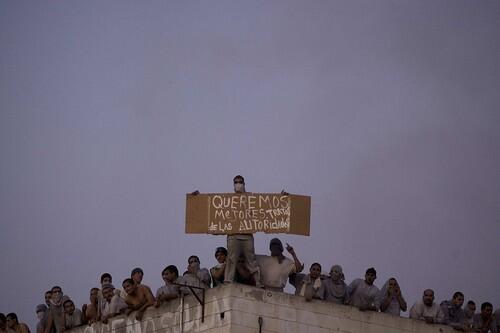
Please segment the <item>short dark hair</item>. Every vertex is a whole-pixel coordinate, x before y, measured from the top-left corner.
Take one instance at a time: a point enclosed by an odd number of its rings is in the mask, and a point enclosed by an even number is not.
[[[462,292],[458,291],[453,294],[453,299],[457,298],[458,296],[462,296],[463,299],[464,295]]]
[[[15,320],[17,324],[18,322],[18,318],[16,313],[10,313],[6,315],[7,320],[8,319]]]
[[[482,302],[481,309],[482,310],[483,310],[487,307],[489,306],[489,307],[493,308],[493,305],[489,302],[484,302],[483,304]]]
[[[430,292],[431,292],[433,296],[435,294],[433,289],[425,289],[423,293],[425,296],[425,293],[429,291]]]
[[[233,179],[233,183],[236,179],[240,179],[244,182],[242,183],[245,183],[244,177],[240,175],[236,175]]]
[[[131,271],[131,277],[136,273],[141,273],[143,276],[144,274],[143,270],[139,267],[137,267],[135,268]]]
[[[468,305],[472,305],[476,306],[475,302],[471,300],[470,299],[467,303]]]
[[[62,291],[62,288],[60,286],[56,285],[57,286],[53,286],[51,289],[51,293],[55,290],[53,289],[58,289]]]
[[[135,284],[134,280],[130,278],[127,278],[123,280],[122,285],[126,283],[129,283],[133,285]]]
[[[377,274],[375,268],[371,267],[367,269],[365,273],[366,274],[370,274],[370,273],[375,275],[376,276]]]
[[[95,290],[99,291],[100,289],[96,287],[94,287],[89,290],[91,291]]]
[[[178,277],[179,275],[177,267],[174,265],[168,265],[170,266],[165,267],[162,272],[162,275],[166,273],[168,271],[173,273]]]
[[[218,255],[216,254],[220,252],[222,253],[226,256],[227,256],[227,252],[228,253],[226,248],[224,247],[217,247],[215,253],[215,255]]]
[[[312,268],[314,266],[318,266],[320,269],[321,271],[322,268],[320,264],[316,262],[312,264],[311,264],[310,268]]]
[[[73,304],[74,306],[74,302],[70,299],[66,299],[63,303],[63,306],[67,303],[69,302]]]
[[[2,313],[0,313],[0,321],[5,322],[6,320],[6,316]]]
[[[112,277],[110,273],[103,273],[100,278],[100,282],[102,283],[105,278],[109,278],[110,280],[111,281],[112,281]]]
[[[46,291],[44,295],[48,294],[52,294],[52,290],[47,290],[49,291]]]

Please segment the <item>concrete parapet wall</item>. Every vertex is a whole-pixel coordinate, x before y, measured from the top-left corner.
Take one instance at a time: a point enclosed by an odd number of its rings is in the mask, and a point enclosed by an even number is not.
[[[136,321],[134,312],[129,316],[119,316],[113,319],[107,324],[98,323],[73,329],[70,333],[170,333],[195,332],[250,333],[259,332],[259,317],[262,318],[262,333],[328,333],[333,332],[356,333],[452,333],[453,329],[440,325],[430,325],[419,321],[373,312],[360,312],[357,308],[315,300],[307,302],[301,297],[278,292],[273,292],[238,284],[232,284],[206,291],[205,315],[202,323],[202,307],[193,296],[185,297],[184,303],[179,298],[159,308],[151,308],[146,311],[142,321]]]

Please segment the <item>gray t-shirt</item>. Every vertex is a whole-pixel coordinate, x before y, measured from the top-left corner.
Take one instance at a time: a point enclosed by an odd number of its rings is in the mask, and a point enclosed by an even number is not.
[[[348,293],[348,287],[345,282],[340,280],[335,282],[330,278],[323,280],[325,291],[325,300],[337,304],[349,304],[350,299]]]
[[[369,306],[373,304],[377,309],[379,308],[378,299],[379,289],[374,285],[369,285],[362,279],[356,279],[352,281],[348,288],[351,301],[351,305],[359,308]]]
[[[118,294],[114,294],[110,302],[104,301],[104,305],[102,311],[102,316],[114,315],[120,313],[121,310],[127,308],[127,304],[125,302]]]
[[[440,306],[434,303],[430,306],[425,305],[421,299],[415,303],[410,310],[410,318],[414,319],[423,320],[427,317],[432,317],[435,323],[444,323],[445,318],[442,310]]]
[[[294,261],[288,258],[284,258],[280,264],[278,258],[279,257],[275,257],[266,255],[256,255],[257,263],[260,268],[261,281],[265,288],[271,288],[281,290],[284,288],[288,279],[289,275],[296,272],[296,269]]]
[[[179,286],[165,282],[167,283],[163,286],[157,289],[156,295],[156,299],[157,299],[161,296],[159,295],[169,295],[174,294],[179,295]],[[175,282],[178,283],[179,279],[178,277]]]
[[[81,310],[77,309],[75,309],[72,315],[65,313],[65,327],[66,329],[70,329],[82,325],[82,314]]]

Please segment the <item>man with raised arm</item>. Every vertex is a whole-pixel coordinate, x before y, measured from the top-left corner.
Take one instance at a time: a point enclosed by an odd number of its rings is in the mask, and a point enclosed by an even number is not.
[[[51,290],[51,295],[49,309],[49,315],[46,328],[44,333],[50,333],[54,328],[56,333],[64,332],[64,317],[63,298],[63,294],[61,286],[54,286]]]
[[[130,278],[126,278],[123,282],[122,286],[127,294],[125,301],[128,307],[128,308],[125,312],[128,316],[132,311],[137,311],[136,318],[137,320],[141,320],[146,309],[151,306],[154,305],[155,301],[147,292],[145,288],[141,288]]]
[[[388,279],[381,289],[378,297],[379,301],[380,311],[386,313],[398,316],[400,316],[402,310],[404,313],[407,309],[407,304],[402,294],[399,284],[396,279],[393,277]]]
[[[257,255],[257,262],[260,268],[260,273],[262,280],[262,284],[265,289],[282,292],[290,275],[294,273],[300,273],[303,269],[303,264],[299,261],[293,248],[288,243],[286,250],[292,255],[293,260],[286,258],[283,254],[283,247],[282,242],[277,238],[275,238],[270,241],[270,249],[271,255]]]
[[[262,287],[261,283],[259,267],[256,260],[254,245],[254,238],[252,233],[247,234],[229,234],[227,237],[227,254],[224,271],[224,283],[231,283],[235,281],[235,276],[237,268],[238,259],[242,256],[245,258],[247,268],[252,275],[257,287]],[[235,193],[246,193],[244,177],[240,175],[238,175],[233,178],[233,187]],[[200,193],[199,191],[195,191],[191,194],[196,195]]]
[[[232,234],[227,236],[227,256],[225,268],[224,282],[229,283],[233,282],[235,279],[236,269],[239,257],[242,256],[245,258],[247,268],[252,274],[256,283],[257,287],[261,287],[259,267],[256,260],[254,245],[254,239],[253,234]],[[235,193],[246,193],[244,177],[240,175],[238,175],[233,178],[233,187]]]

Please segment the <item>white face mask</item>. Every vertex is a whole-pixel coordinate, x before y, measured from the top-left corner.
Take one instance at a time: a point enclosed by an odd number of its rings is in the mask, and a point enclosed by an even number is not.
[[[42,320],[44,317],[45,313],[42,311],[40,311],[36,313],[38,320]]]
[[[234,184],[234,191],[237,193],[244,193],[245,191],[245,184],[241,183],[238,183]]]

